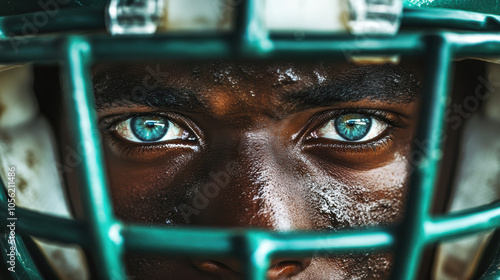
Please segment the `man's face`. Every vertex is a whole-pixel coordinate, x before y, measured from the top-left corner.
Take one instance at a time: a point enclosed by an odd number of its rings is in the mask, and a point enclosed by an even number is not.
[[[94,84],[100,126],[104,136],[104,146],[115,215],[127,222],[161,225],[184,225],[210,227],[248,227],[279,231],[298,230],[335,230],[343,228],[395,223],[402,217],[410,165],[409,157],[419,98],[419,83],[406,64],[365,66],[333,63],[277,62],[248,62],[156,63],[145,64],[97,65],[94,70]],[[371,279],[384,278],[390,270],[391,256],[387,253],[330,257],[290,258],[274,260],[268,274],[271,279],[329,279]],[[156,257],[128,256],[128,274],[142,279],[241,279],[239,264],[233,260],[211,259],[173,260]]]

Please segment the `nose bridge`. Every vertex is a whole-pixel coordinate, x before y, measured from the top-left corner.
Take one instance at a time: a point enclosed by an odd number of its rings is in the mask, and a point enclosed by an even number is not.
[[[295,207],[292,198],[295,182],[289,179],[293,177],[293,172],[286,167],[290,165],[284,153],[284,148],[279,146],[279,143],[264,133],[254,133],[248,134],[240,149],[238,155],[241,160],[240,174],[238,174],[237,182],[240,187],[251,196],[245,201],[255,207],[252,219],[255,226],[264,226],[276,230],[285,230],[294,228],[294,214],[298,214],[300,207]]]
[[[293,180],[293,173],[288,167],[287,157],[282,154],[281,148],[276,146],[276,141],[264,131],[245,134],[240,140],[237,146],[231,151],[226,150],[224,158],[221,162],[227,171],[228,176],[224,176],[220,170],[218,173],[210,172],[210,179],[217,183],[223,183],[228,186],[220,189],[220,193],[212,199],[200,222],[205,225],[226,226],[234,227],[247,226],[277,230],[287,230],[299,227],[296,222],[303,220],[303,208],[296,194],[300,191],[295,180]]]

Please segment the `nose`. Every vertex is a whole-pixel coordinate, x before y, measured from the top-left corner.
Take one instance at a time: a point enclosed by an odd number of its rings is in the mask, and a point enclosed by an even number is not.
[[[259,138],[248,140],[242,150],[232,151],[222,151],[220,156],[227,156],[210,176],[212,182],[222,182],[219,192],[208,201],[202,211],[192,217],[191,222],[197,226],[226,227],[236,228],[250,227],[275,231],[310,229],[313,225],[310,209],[306,199],[307,191],[297,179],[296,169],[289,168],[295,164],[291,157],[284,157],[282,149],[275,147],[274,141]],[[242,279],[244,272],[241,263],[236,259],[214,259],[199,259],[191,261],[198,271],[213,275],[215,279]],[[299,274],[308,268],[311,262],[310,258],[281,258],[272,260],[267,271],[267,278],[272,280],[287,279]],[[219,170],[224,170],[224,164],[232,160],[233,158],[237,158],[235,167],[225,173]],[[206,164],[213,168],[215,164]]]
[[[192,263],[198,270],[211,274],[219,278],[230,279],[241,279],[242,275],[242,266],[237,260],[213,260],[193,260]],[[311,262],[311,258],[282,258],[280,259],[276,259],[272,261],[267,272],[267,279],[274,280],[283,279],[288,279],[299,274],[309,266]]]

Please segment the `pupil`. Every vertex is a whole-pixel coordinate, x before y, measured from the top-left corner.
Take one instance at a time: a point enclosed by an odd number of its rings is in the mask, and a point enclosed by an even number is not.
[[[138,139],[142,141],[149,142],[157,141],[161,139],[165,136],[167,132],[169,127],[168,122],[165,118],[157,117],[142,117],[133,117],[130,124],[132,132]]]
[[[347,115],[342,115],[338,117],[334,121],[334,126],[338,134],[343,138],[347,140],[354,141],[359,140],[363,138],[367,135],[370,130],[371,126],[371,118],[365,115],[355,114],[345,114]]]

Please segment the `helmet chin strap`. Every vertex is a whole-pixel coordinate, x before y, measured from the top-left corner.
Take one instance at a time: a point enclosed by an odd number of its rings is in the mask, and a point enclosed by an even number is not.
[[[48,214],[71,218],[67,200],[64,193],[60,174],[58,170],[61,165],[57,152],[55,140],[50,126],[46,119],[40,115],[37,102],[32,89],[32,71],[31,66],[10,66],[0,66],[0,155],[0,175],[5,183],[7,176],[8,168],[14,166],[16,170],[16,206],[22,207]],[[34,238],[35,242],[45,256],[54,271],[63,279],[88,279],[88,272],[85,258],[81,249],[76,246],[64,246],[39,240]]]

